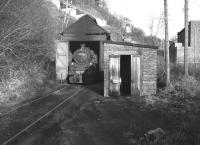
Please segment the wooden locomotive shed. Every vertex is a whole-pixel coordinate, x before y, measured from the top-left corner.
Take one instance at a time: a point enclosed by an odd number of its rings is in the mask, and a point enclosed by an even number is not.
[[[157,47],[148,45],[128,43],[129,42],[115,42],[110,40],[110,34],[106,30],[99,26],[94,18],[88,15],[85,15],[78,20],[73,24],[63,31],[62,36],[63,39],[58,41],[57,45],[56,58],[56,76],[57,80],[64,81],[69,81],[70,77],[70,68],[74,60],[73,56],[75,55],[76,51],[83,50],[81,45],[84,44],[87,50],[91,50],[91,52],[95,54],[97,62],[95,63],[96,67],[95,78],[93,83],[97,83],[99,81],[103,82],[102,88],[104,88],[104,96],[113,96],[118,95],[123,96],[129,96],[137,94],[140,95],[148,95],[155,94],[157,89]],[[79,82],[84,85],[83,81]],[[79,76],[82,75],[80,72]]]

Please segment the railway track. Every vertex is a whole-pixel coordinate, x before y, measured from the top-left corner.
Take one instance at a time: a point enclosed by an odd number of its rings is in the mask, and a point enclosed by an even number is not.
[[[33,120],[28,124],[25,126],[21,127],[21,129],[14,133],[13,134],[11,133],[13,135],[6,136],[4,140],[3,141],[2,145],[7,145],[14,140],[19,136],[35,125],[42,120],[52,113],[54,111],[63,105],[83,90],[84,89],[80,87],[76,87],[75,90],[74,89],[72,93],[71,91],[69,96],[69,93],[67,97],[66,97],[61,101],[52,107],[46,112],[43,114],[39,116]],[[56,91],[60,91],[66,88],[67,87],[64,87],[60,89],[52,92],[49,94],[34,100],[28,103],[22,105],[8,112],[1,115],[2,118],[4,114],[4,118],[5,116],[6,118],[6,115],[10,114],[10,113],[29,105],[33,103],[34,102],[36,102],[45,98],[46,98],[53,93],[58,92]]]
[[[25,103],[10,110],[0,115],[0,119],[1,118],[13,112],[14,112],[19,109],[26,106],[38,101],[45,98],[49,97],[50,95],[55,93],[61,91],[67,87],[65,86],[63,87],[62,87],[53,91],[50,92],[41,97],[35,99]]]

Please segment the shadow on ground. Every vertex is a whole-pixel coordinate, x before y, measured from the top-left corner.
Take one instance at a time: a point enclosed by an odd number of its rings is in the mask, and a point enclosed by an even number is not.
[[[60,133],[59,140],[60,144],[73,145],[127,145],[159,145],[170,145],[174,144],[179,145],[195,145],[200,144],[200,119],[197,114],[187,113],[177,113],[171,112],[166,109],[159,108],[158,110],[150,106],[146,106],[138,102],[133,102],[127,99],[117,98],[119,99],[108,99],[101,101],[97,101],[82,107],[80,111],[74,119],[70,121],[63,121],[60,125]]]
[[[159,102],[156,104],[148,104],[145,102],[143,97],[129,97],[105,98],[99,95],[98,90],[93,92],[90,87],[84,90],[79,96],[74,97],[71,101],[39,123],[39,124],[18,139],[20,140],[13,142],[17,145],[17,143],[21,145],[95,145],[176,145],[196,145],[200,144],[200,115],[199,110],[195,111],[192,109],[188,110],[177,105],[168,103],[163,104]],[[95,86],[92,86],[94,90]]]

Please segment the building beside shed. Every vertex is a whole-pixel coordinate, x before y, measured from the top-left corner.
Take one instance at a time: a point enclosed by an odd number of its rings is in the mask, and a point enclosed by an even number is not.
[[[71,83],[79,83],[84,85],[93,84],[99,82],[103,82],[102,88],[104,88],[103,96],[113,96],[117,95],[124,96],[128,96],[137,94],[140,95],[148,95],[155,94],[157,89],[157,47],[148,45],[128,43],[129,42],[113,42],[110,37],[110,33],[103,28],[99,26],[94,18],[88,15],[85,15],[78,20],[73,24],[63,31],[62,36],[62,40],[57,40],[56,63],[56,76],[57,80],[64,81]]]
[[[200,21],[191,21],[189,22],[188,31],[188,37],[189,37],[188,41],[188,45],[192,48],[200,49]],[[178,31],[177,38],[178,40],[177,41],[178,43],[182,43],[183,47],[185,43],[185,28],[183,29],[179,32]]]
[[[188,51],[188,61],[190,70],[194,70],[199,67],[200,67],[200,21],[191,21],[189,22],[188,31],[188,37],[189,35],[188,42],[188,46],[189,44]],[[177,35],[177,42],[179,43],[172,44],[175,46],[171,46],[171,50],[173,51],[171,55],[176,55],[175,62],[178,64],[183,65],[184,61],[184,53],[185,35],[185,29],[182,29]],[[175,54],[174,52],[175,50]]]

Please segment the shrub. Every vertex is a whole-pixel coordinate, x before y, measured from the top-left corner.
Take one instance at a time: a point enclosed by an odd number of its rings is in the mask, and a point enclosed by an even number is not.
[[[1,1],[0,14],[0,78],[0,102],[3,103],[19,102],[26,99],[36,95],[37,92],[44,88],[45,80],[46,82],[47,77],[53,75],[44,69],[44,65],[48,63],[49,61],[54,59],[55,55],[54,50],[54,41],[60,31],[60,26],[61,22],[58,17],[59,13],[56,7],[52,4],[44,0],[23,0],[7,1]]]
[[[12,103],[17,103],[27,99],[29,99],[36,95],[36,94],[42,90],[47,77],[46,76],[47,73],[42,69],[40,67],[38,64],[33,64],[28,66],[27,65],[26,69],[21,69],[13,71],[14,70],[9,70],[7,75],[6,79],[3,79],[0,83],[0,103],[5,103],[3,104]]]
[[[184,98],[198,97],[198,95],[200,91],[200,83],[196,78],[195,76],[191,76],[185,77],[184,75],[184,71],[182,66],[178,65],[172,65],[171,68],[171,82],[170,86],[163,88],[159,88],[159,91],[158,96],[172,98],[170,97],[179,98],[185,99]],[[158,80],[162,80],[166,79],[161,75],[159,75],[157,76],[161,78]]]
[[[172,81],[171,80],[171,85],[163,89],[160,89],[158,95],[158,96],[166,98],[166,97],[171,98],[175,98],[184,99],[198,97],[198,95],[200,91],[200,82],[199,82],[192,76],[184,77],[182,74],[182,77],[180,76],[176,79]]]

